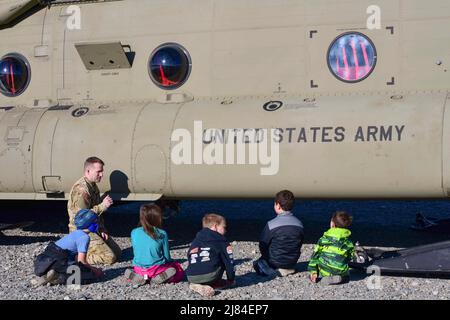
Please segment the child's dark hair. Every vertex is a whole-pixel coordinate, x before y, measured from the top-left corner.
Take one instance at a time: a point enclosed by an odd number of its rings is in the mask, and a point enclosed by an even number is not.
[[[156,240],[157,236],[154,228],[160,228],[162,225],[162,211],[160,207],[156,205],[152,204],[145,204],[140,207],[140,225],[143,227],[145,232],[154,239]]]
[[[283,190],[279,192],[278,192],[275,197],[275,203],[280,205],[284,212],[285,211],[291,211],[294,206],[295,200],[295,198],[292,192],[288,190]]]
[[[351,225],[353,218],[353,217],[343,211],[338,211],[333,214],[332,219],[336,227],[341,228],[347,228]]]

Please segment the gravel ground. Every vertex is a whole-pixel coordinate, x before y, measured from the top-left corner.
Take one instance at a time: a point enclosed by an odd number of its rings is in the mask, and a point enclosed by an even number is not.
[[[450,205],[443,201],[389,201],[305,201],[297,205],[296,214],[305,224],[306,238],[297,268],[299,273],[283,278],[267,279],[257,276],[252,268],[252,261],[259,257],[257,238],[266,221],[273,217],[272,201],[184,201],[183,213],[166,221],[164,227],[169,233],[172,257],[182,263],[186,264],[186,253],[190,243],[200,227],[201,218],[205,212],[217,212],[224,215],[228,222],[228,238],[233,245],[236,263],[237,287],[219,292],[211,300],[294,300],[353,299],[376,300],[425,299],[448,299],[450,292],[450,280],[406,277],[381,277],[381,289],[369,289],[367,275],[352,269],[350,283],[338,286],[326,287],[310,283],[307,277],[306,266],[314,244],[327,227],[330,215],[334,210],[344,209],[354,215],[353,235],[352,239],[367,247],[394,249],[447,240],[447,234],[431,234],[412,231],[408,227],[414,220],[415,213],[419,212],[439,217],[445,217]],[[106,218],[110,233],[123,250],[123,255],[119,263],[104,268],[105,277],[102,282],[83,286],[77,289],[64,286],[48,286],[33,288],[30,282],[33,277],[33,260],[46,246],[50,241],[55,241],[65,234],[67,219],[63,203],[31,203],[3,202],[0,206],[0,221],[13,221],[34,220],[35,224],[29,228],[4,231],[0,239],[0,300],[18,299],[23,300],[106,300],[125,299],[150,300],[205,299],[188,290],[188,283],[151,285],[135,288],[124,280],[123,275],[126,269],[131,266],[132,254],[129,236],[131,230],[136,226],[138,219],[137,210],[140,204],[120,205],[111,209]]]

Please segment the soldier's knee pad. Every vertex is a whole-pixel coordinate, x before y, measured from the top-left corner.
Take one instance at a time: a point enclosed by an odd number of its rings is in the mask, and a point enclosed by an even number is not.
[[[118,258],[114,253],[111,254],[105,257],[105,262],[103,263],[110,265],[111,265],[117,262]]]
[[[110,265],[115,263],[118,259],[116,255],[114,254],[112,250],[104,250],[100,252],[99,251],[93,252],[90,255],[88,252],[88,256],[87,259],[89,264],[101,264]]]

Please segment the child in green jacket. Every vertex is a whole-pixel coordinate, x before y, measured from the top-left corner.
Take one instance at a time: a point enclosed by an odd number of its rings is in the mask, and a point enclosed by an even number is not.
[[[340,211],[333,214],[330,224],[330,229],[324,233],[316,245],[308,266],[308,270],[310,273],[310,280],[315,283],[320,282],[323,284],[339,284],[349,282],[349,268],[348,264],[350,261],[354,252],[354,246],[350,239],[351,232],[347,228],[352,224],[352,217],[345,212]]]

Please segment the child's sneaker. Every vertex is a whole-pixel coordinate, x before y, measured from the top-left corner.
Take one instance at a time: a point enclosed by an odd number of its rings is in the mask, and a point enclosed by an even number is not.
[[[49,270],[51,271],[47,272],[46,279],[47,277],[47,283],[49,283],[52,285],[57,285],[64,284],[66,283],[66,279],[65,275],[57,273],[55,270]]]
[[[31,281],[31,285],[34,287],[38,287],[45,284],[43,283],[46,283],[46,277],[45,275],[43,276],[37,277],[32,279]]]
[[[144,277],[140,275],[135,273],[132,269],[127,269],[125,272],[125,279],[129,282],[138,287],[143,285],[147,282],[146,281]]]
[[[58,279],[58,275],[55,270],[52,269],[48,271],[47,274],[40,277],[36,279],[32,279],[31,282],[31,283],[34,287],[43,286],[47,284],[48,283],[53,284],[54,281]]]
[[[265,276],[272,276],[276,275],[276,271],[269,266],[267,262],[263,259],[257,259],[253,264],[253,266],[257,274]]]
[[[282,277],[286,277],[286,276],[294,274],[297,271],[294,269],[286,269],[280,268],[276,270],[278,271],[277,272],[278,276]]]
[[[172,267],[171,267],[151,278],[151,282],[156,284],[160,284],[164,283],[174,276],[176,273],[176,269]]]
[[[206,285],[191,283],[189,286],[190,289],[196,292],[202,296],[206,297],[210,297],[214,296],[215,292],[215,291],[211,286],[207,285]]]

